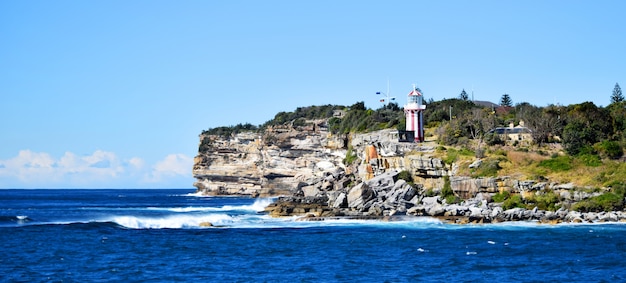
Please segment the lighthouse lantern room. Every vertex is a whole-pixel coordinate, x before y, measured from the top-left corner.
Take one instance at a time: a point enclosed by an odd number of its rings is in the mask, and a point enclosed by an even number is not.
[[[413,132],[414,142],[424,142],[424,129],[423,110],[427,107],[423,103],[423,97],[420,89],[413,85],[413,89],[408,95],[408,99],[407,103],[404,107],[404,111],[406,116],[406,132]]]

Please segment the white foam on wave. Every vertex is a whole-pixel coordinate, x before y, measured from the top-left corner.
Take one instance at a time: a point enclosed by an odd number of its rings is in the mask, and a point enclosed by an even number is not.
[[[205,195],[199,192],[196,192],[192,193],[183,194],[180,196],[195,197],[201,197],[205,198],[203,197],[210,198],[215,196]]]
[[[225,209],[217,207],[203,207],[191,206],[189,207],[148,207],[144,209],[148,210],[161,211],[166,211],[182,213],[191,212],[214,212],[225,211]]]
[[[265,199],[256,199],[254,203],[247,205],[225,205],[221,207],[200,206],[180,207],[148,207],[145,209],[152,210],[161,210],[181,213],[192,212],[214,212],[237,211],[241,211],[262,212],[267,206],[271,204],[274,200],[270,198]]]
[[[162,217],[132,216],[121,216],[115,217],[110,221],[126,228],[135,229],[177,229],[200,228],[221,228],[244,229],[268,229],[291,228],[335,227],[358,226],[374,225],[376,221],[358,220],[340,220],[318,221],[298,221],[298,217],[293,217],[273,218],[268,215],[252,214],[247,214],[231,216],[231,215],[219,213],[210,213],[205,215],[189,214],[179,214]]]
[[[236,220],[233,217],[226,214],[208,214],[206,215],[172,215],[164,217],[149,217],[127,216],[120,216],[114,217],[111,221],[123,227],[134,229],[175,229],[201,227],[202,224],[210,223],[215,226],[230,225]]]
[[[254,203],[250,205],[235,206],[231,206],[227,205],[222,207],[222,209],[235,210],[241,210],[259,212],[264,211],[264,209],[272,203],[274,202],[274,198],[258,198],[260,199],[256,199]]]

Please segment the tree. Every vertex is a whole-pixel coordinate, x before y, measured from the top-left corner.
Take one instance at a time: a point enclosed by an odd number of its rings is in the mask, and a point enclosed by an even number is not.
[[[350,110],[359,110],[363,111],[367,109],[366,108],[365,105],[363,101],[361,101],[356,103],[351,106],[350,105]]]
[[[532,131],[531,135],[532,135],[534,142],[540,144],[551,141],[554,137],[561,136],[563,131],[564,123],[563,119],[561,119],[561,107],[554,105],[550,105],[544,108],[535,108],[531,111],[528,111],[525,116],[524,121],[527,121],[527,125]]]
[[[459,99],[467,101],[469,97],[468,96],[468,95],[464,89],[463,89],[459,96]]]
[[[611,103],[615,103],[624,101],[624,97],[622,94],[622,92],[620,87],[618,83],[616,83],[612,94],[611,97]]]
[[[505,93],[506,94],[503,94],[500,101],[500,105],[503,106],[511,107],[512,105],[512,101],[509,95]]]
[[[563,147],[569,155],[576,155],[580,153],[587,153],[593,150],[592,146],[596,143],[613,136],[612,132],[613,128],[609,111],[604,108],[598,107],[591,102],[585,102],[580,104],[571,105],[567,107],[567,123],[563,129],[562,136]]]

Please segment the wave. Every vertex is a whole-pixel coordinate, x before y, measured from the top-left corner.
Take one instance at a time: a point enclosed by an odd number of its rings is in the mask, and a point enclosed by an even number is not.
[[[114,217],[111,221],[125,228],[138,229],[171,229],[192,228],[196,228],[208,226],[215,226],[215,227],[232,225],[236,221],[235,217],[224,214],[210,214],[199,216],[189,215],[175,215],[163,217],[148,217],[126,216],[122,216]]]
[[[267,199],[258,199],[253,203],[249,205],[225,205],[221,207],[209,207],[199,206],[181,207],[149,207],[145,209],[152,210],[161,210],[175,212],[183,213],[188,212],[209,212],[232,211],[241,211],[262,212],[269,205],[275,200],[267,197]]]
[[[18,215],[14,216],[0,216],[0,223],[3,222],[12,222],[23,223],[28,222],[33,220],[28,217],[29,216],[23,215]]]
[[[143,215],[139,214],[107,215],[99,217],[51,222],[43,222],[35,221],[26,216],[0,216],[0,220],[5,222],[0,226],[9,227],[40,225],[79,225],[103,223],[112,223],[117,227],[132,229],[208,229],[214,228],[245,229],[251,228],[260,229],[291,228],[322,228],[327,227],[393,229],[419,230],[434,229],[450,230],[473,229],[504,230],[553,229],[585,229],[596,230],[589,225],[597,227],[601,225],[602,229],[613,227],[617,229],[624,229],[626,223],[584,223],[551,225],[534,222],[507,222],[492,224],[447,224],[436,218],[428,217],[400,217],[390,221],[341,218],[331,218],[321,221],[302,221],[297,217],[274,218],[266,214],[257,213],[269,200],[259,200],[252,204],[236,206],[224,206],[220,208],[167,208],[177,212],[164,215]],[[246,210],[248,213],[229,212],[229,210]]]
[[[275,199],[271,198],[265,198],[263,199],[256,199],[254,203],[250,205],[233,206],[227,205],[222,207],[223,209],[234,210],[241,210],[248,211],[261,212],[265,210],[265,208],[275,201]]]
[[[190,193],[178,195],[175,196],[179,196],[196,197],[202,197],[211,198],[215,196],[213,196],[205,195],[199,192],[193,192],[195,193]]]

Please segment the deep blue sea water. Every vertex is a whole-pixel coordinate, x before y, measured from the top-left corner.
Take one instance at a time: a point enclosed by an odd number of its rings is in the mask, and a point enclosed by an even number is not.
[[[534,223],[512,223],[485,225],[449,225],[430,218],[410,218],[398,222],[357,221],[299,222],[292,218],[272,219],[258,212],[272,200],[247,198],[201,197],[193,194],[193,190],[0,190],[0,282],[291,282],[626,282],[626,224],[566,225],[542,225]],[[210,222],[218,227],[200,227],[201,222]]]

